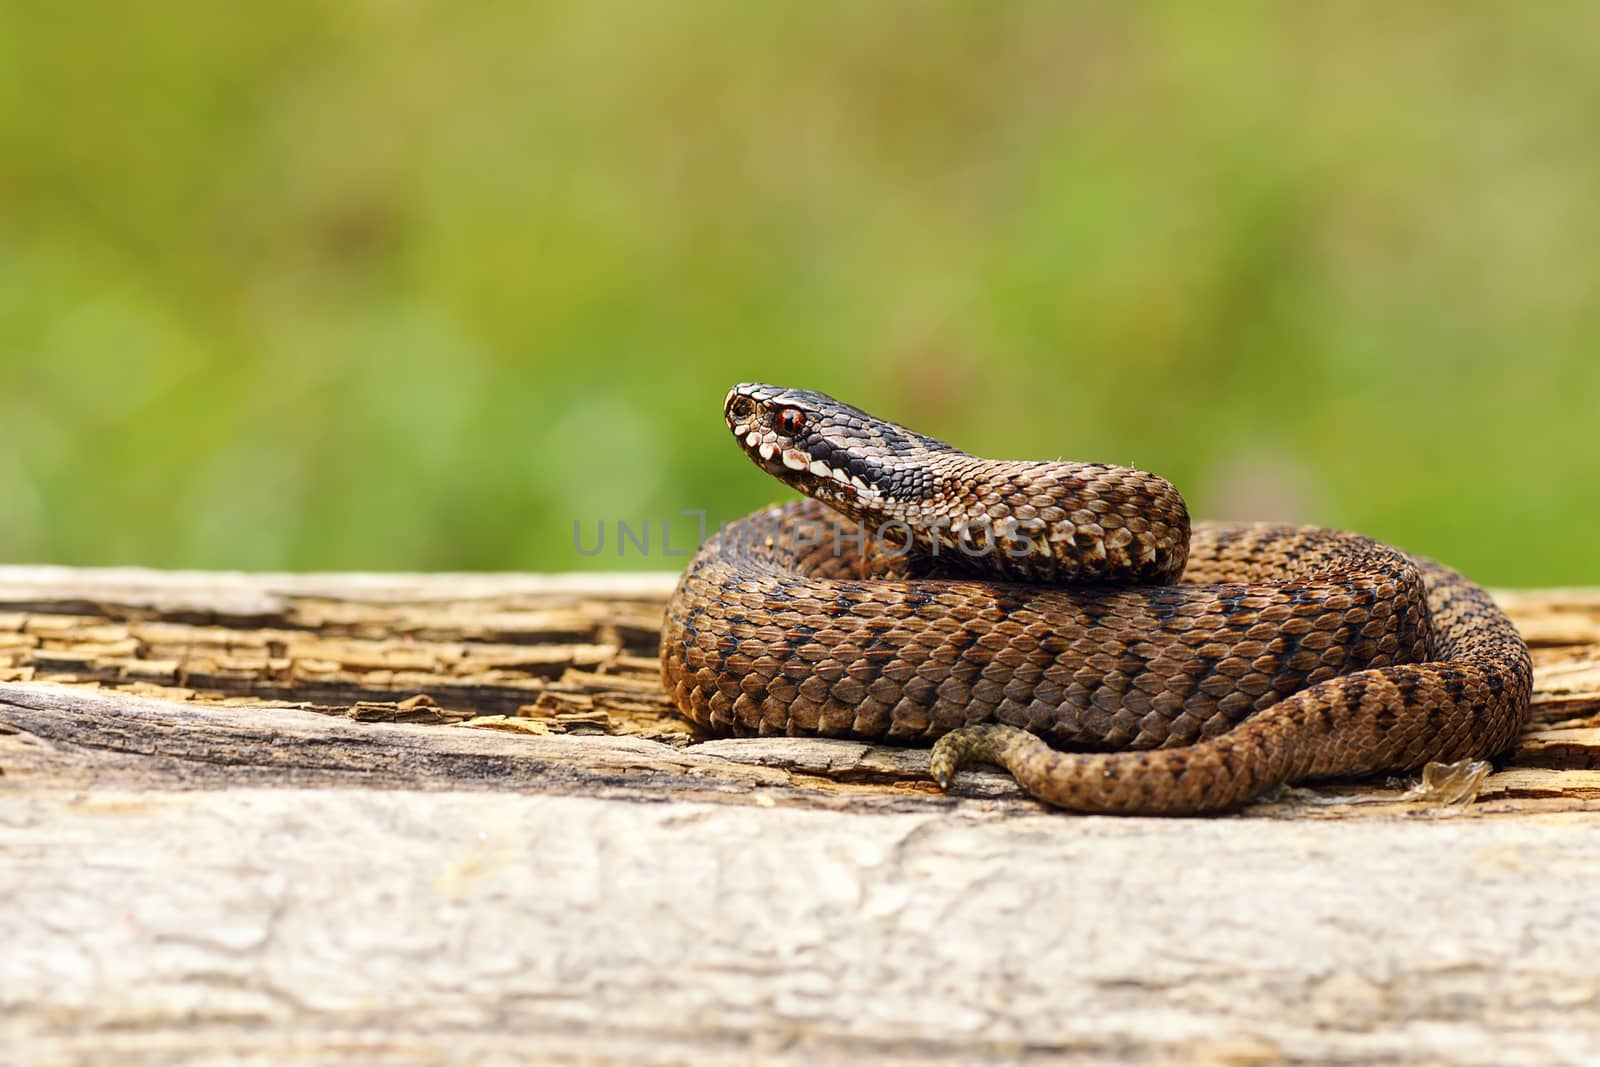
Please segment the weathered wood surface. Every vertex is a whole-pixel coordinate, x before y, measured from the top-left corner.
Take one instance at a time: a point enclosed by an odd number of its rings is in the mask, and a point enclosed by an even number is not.
[[[926,751],[799,739],[703,740],[672,716],[656,684],[656,623],[672,577],[242,576],[0,568],[0,1062],[576,1062],[1033,1061],[1063,1056],[1144,1062],[1595,1063],[1600,1044],[1600,591],[1506,595],[1505,601],[1536,650],[1539,720],[1469,806],[1405,799],[1406,782],[1340,783],[1287,792],[1226,819],[1167,820],[1076,817],[1042,811],[997,773],[963,774],[957,796],[940,795],[925,778]]]

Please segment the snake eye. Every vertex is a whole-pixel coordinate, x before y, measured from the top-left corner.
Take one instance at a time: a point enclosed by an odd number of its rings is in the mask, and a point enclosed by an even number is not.
[[[805,416],[798,408],[785,408],[777,414],[776,425],[779,432],[787,436],[796,436],[805,426]]]

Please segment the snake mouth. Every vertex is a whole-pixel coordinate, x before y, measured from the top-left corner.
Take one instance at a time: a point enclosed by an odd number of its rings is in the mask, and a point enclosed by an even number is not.
[[[754,383],[744,383],[731,388],[724,401],[724,422],[743,452],[764,471],[795,490],[838,506],[852,506],[876,496],[876,487],[857,458],[855,446],[870,440],[882,424],[821,394]]]
[[[757,465],[765,472],[782,480],[789,481],[796,473],[788,469],[777,455],[764,460],[758,452],[752,452],[751,454]]]
[[[757,432],[747,432],[741,441],[747,452],[760,468],[782,481],[803,489],[818,481],[827,482],[829,473],[821,464],[815,463],[807,452],[792,445],[787,445],[770,433]]]
[[[846,470],[833,467],[816,459],[809,452],[783,441],[770,431],[737,422],[730,418],[730,427],[741,448],[760,469],[782,482],[808,495],[837,502],[851,501],[867,489],[866,483]]]

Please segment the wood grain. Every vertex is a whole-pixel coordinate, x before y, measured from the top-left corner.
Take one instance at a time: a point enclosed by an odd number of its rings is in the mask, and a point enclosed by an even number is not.
[[[0,1045],[8,1062],[613,1062],[998,1061],[1583,1063],[1600,1054],[1600,926],[1592,892],[1600,861],[1600,591],[1517,592],[1501,598],[1535,648],[1537,721],[1471,805],[1440,806],[1406,797],[1411,781],[1338,783],[1287,791],[1225,819],[1080,818],[1041,810],[998,773],[964,774],[953,797],[926,781],[926,750],[808,739],[701,739],[670,712],[656,682],[655,631],[672,576],[260,576],[0,568]]]

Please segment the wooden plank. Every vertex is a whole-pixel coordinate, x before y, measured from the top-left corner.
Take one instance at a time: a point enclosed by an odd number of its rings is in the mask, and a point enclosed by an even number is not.
[[[1600,862],[1600,591],[1517,593],[1502,598],[1535,647],[1538,721],[1472,804],[1442,806],[1408,797],[1409,781],[1337,783],[1287,791],[1227,818],[1164,820],[1066,816],[1038,808],[998,772],[964,774],[953,797],[926,781],[926,750],[801,739],[702,739],[672,715],[657,687],[653,629],[674,576],[219,576],[0,568],[0,1040],[7,1062],[436,1062],[441,1059],[641,1063],[1087,1061],[1576,1064],[1600,1058],[1600,931],[1592,888]]]

